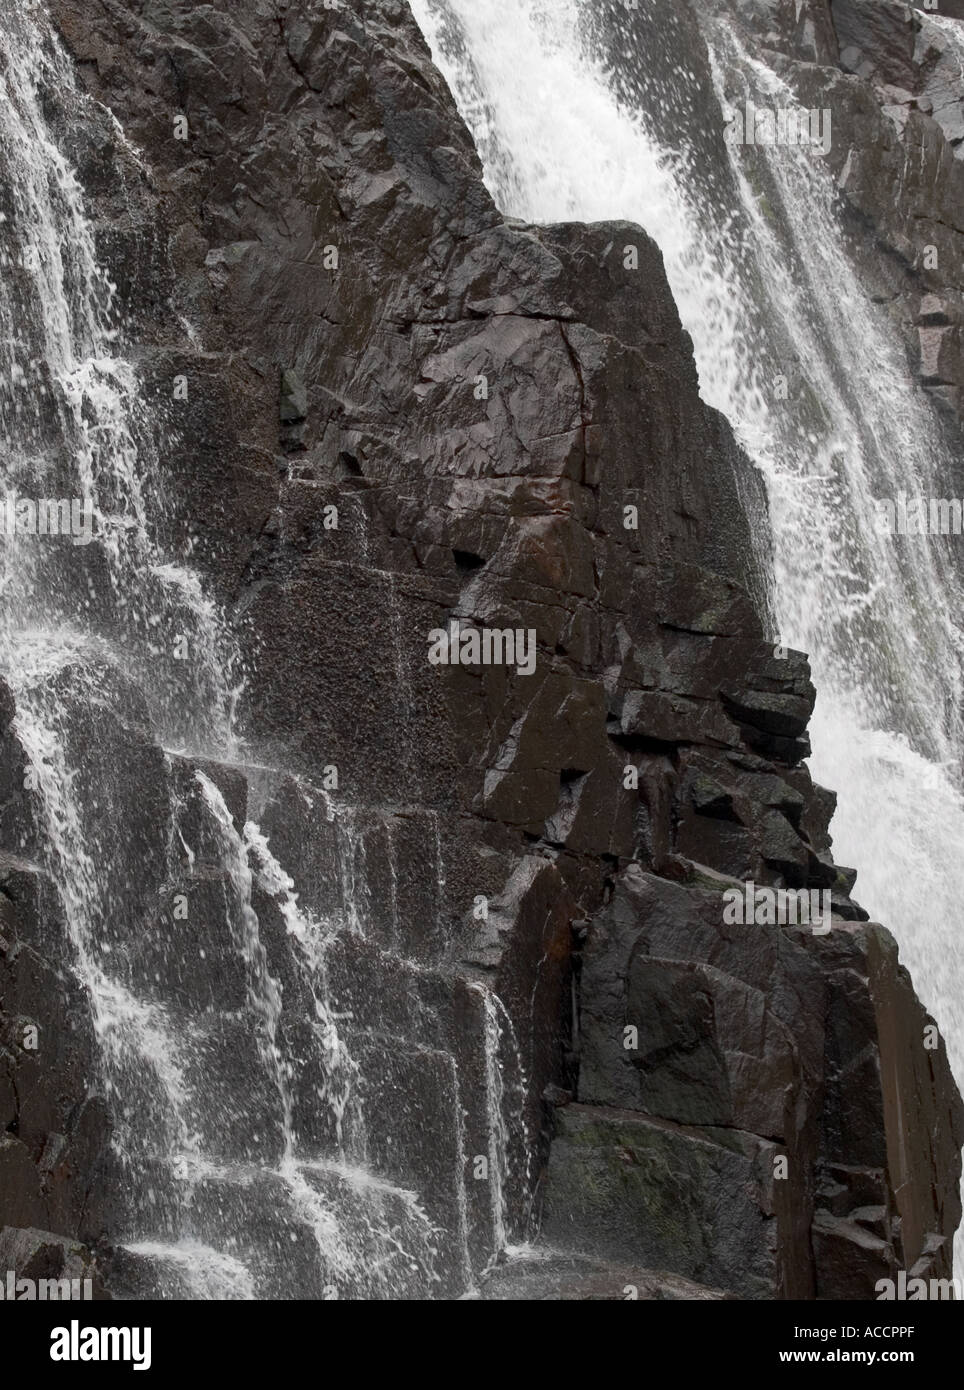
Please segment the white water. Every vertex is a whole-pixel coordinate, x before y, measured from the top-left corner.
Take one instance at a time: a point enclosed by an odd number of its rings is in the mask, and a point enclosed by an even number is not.
[[[338,1020],[330,1002],[326,949],[337,931],[337,924],[320,922],[304,911],[299,904],[294,881],[281,866],[270,849],[267,839],[256,824],[249,822],[244,827],[245,855],[248,862],[254,861],[258,879],[263,889],[279,903],[289,936],[293,939],[314,1005],[315,1015],[312,1024],[320,1051],[325,1060],[323,1088],[317,1096],[333,1115],[338,1146],[344,1150],[346,1118],[355,1099],[354,1091],[358,1068],[339,1033]],[[356,1109],[356,1121],[361,1124],[360,1111]]]
[[[26,14],[6,27],[0,138],[5,174],[4,250],[0,264],[8,289],[0,298],[0,389],[2,393],[0,490],[7,496],[76,498],[91,505],[95,540],[84,546],[67,537],[4,536],[0,552],[0,587],[4,600],[0,622],[0,665],[15,676],[23,663],[19,646],[25,632],[32,649],[43,633],[53,652],[71,650],[60,643],[60,630],[80,625],[88,637],[103,634],[102,656],[139,682],[167,739],[216,751],[234,751],[233,711],[237,693],[236,652],[196,573],[161,552],[155,537],[167,509],[135,371],[121,352],[115,287],[101,267],[77,175],[51,135],[43,108],[44,91],[73,92],[72,66],[55,43],[46,41],[40,17]],[[174,653],[178,637],[186,643],[190,659],[181,662]]]
[[[964,859],[964,806],[960,789],[962,684],[961,591],[956,569],[938,541],[882,539],[873,527],[875,497],[950,495],[949,471],[930,405],[910,378],[898,331],[864,293],[846,248],[830,174],[820,159],[804,149],[727,147],[732,204],[721,207],[705,200],[697,155],[707,131],[686,126],[688,104],[678,98],[704,79],[680,66],[673,90],[647,78],[651,55],[627,39],[620,56],[634,75],[632,111],[589,44],[593,7],[581,0],[412,0],[413,11],[476,139],[490,190],[504,213],[537,223],[626,219],[641,224],[659,245],[684,326],[693,337],[703,397],[726,415],[767,481],[775,546],[774,603],[783,641],[810,654],[819,699],[811,728],[814,777],[839,792],[833,828],[836,861],[858,868],[857,899],[896,934],[921,997],[939,1020],[958,1079],[964,1082],[964,956],[959,868]],[[725,113],[752,95],[758,108],[801,105],[776,75],[745,52],[726,24],[701,15],[722,132]],[[777,404],[773,378],[791,370],[791,401]],[[663,0],[644,0],[635,8],[651,21],[666,17]]]
[[[81,124],[89,118],[68,62],[37,11],[0,18],[0,243],[0,490],[28,498],[74,496],[92,503],[95,537],[85,546],[61,536],[0,536],[0,674],[12,690],[35,834],[18,846],[43,868],[41,917],[47,953],[73,968],[89,1006],[98,1056],[90,1085],[110,1106],[112,1164],[103,1195],[137,1289],[202,1299],[363,1295],[388,1298],[413,1288],[431,1296],[441,1236],[416,1191],[368,1168],[359,1074],[330,998],[327,953],[340,928],[364,936],[365,883],[351,884],[343,911],[325,922],[303,909],[294,885],[257,824],[237,826],[219,784],[191,764],[197,755],[242,768],[243,747],[234,728],[240,664],[228,624],[199,574],[160,546],[167,500],[155,429],[125,348],[125,325],[113,285],[101,267],[82,189],[47,117],[52,92]],[[283,921],[283,957],[307,1016],[285,1011],[285,989],[271,962],[256,892]],[[455,1254],[469,1276],[467,1226],[462,1219]],[[193,909],[183,920],[170,908],[179,898]],[[339,863],[343,883],[354,868],[352,853]],[[308,1034],[293,1042],[286,1031],[303,1023]]]
[[[6,184],[3,245],[13,247],[0,296],[0,374],[5,486],[24,493],[81,494],[93,499],[100,536],[89,552],[5,538],[0,549],[0,668],[17,695],[16,729],[36,778],[35,803],[45,865],[63,906],[76,971],[87,990],[101,1055],[99,1082],[113,1107],[116,1142],[138,1216],[128,1253],[184,1279],[194,1298],[261,1296],[269,1256],[290,1272],[286,1251],[308,1233],[316,1267],[339,1286],[392,1297],[400,1276],[431,1292],[439,1233],[427,1211],[429,1193],[371,1171],[358,1086],[361,1065],[349,1050],[328,981],[328,952],[339,931],[367,939],[367,847],[338,859],[345,907],[328,921],[308,911],[257,824],[236,825],[212,777],[194,778],[194,795],[165,786],[171,876],[200,867],[224,881],[225,907],[218,968],[242,962],[245,990],[236,1015],[174,1004],[133,970],[140,948],[172,927],[164,914],[140,915],[136,861],[124,883],[114,862],[128,826],[96,780],[98,748],[85,748],[86,715],[106,708],[126,717],[137,686],[159,743],[237,762],[235,655],[221,615],[195,572],[162,551],[155,538],[165,499],[134,367],[125,357],[113,287],[99,265],[78,182],[46,123],[40,91],[70,94],[73,75],[55,47],[13,27],[5,35],[0,142]],[[688,170],[614,100],[608,78],[574,44],[575,6],[563,0],[458,0],[476,70],[457,72],[502,204],[534,220],[628,216],[641,220],[661,243],[683,315],[696,340],[705,395],[728,412],[768,476],[780,548],[777,599],[786,639],[810,649],[824,698],[815,725],[818,767],[838,786],[841,767],[853,768],[836,826],[840,856],[861,868],[860,896],[900,933],[921,987],[952,1035],[961,965],[949,933],[956,905],[948,879],[959,848],[960,799],[941,767],[956,756],[959,684],[948,575],[937,555],[906,570],[850,520],[865,516],[871,482],[927,479],[932,435],[905,384],[886,328],[866,306],[831,231],[833,214],[817,169],[774,165],[770,171],[812,290],[801,298],[783,272],[787,249],[773,236],[739,167],[740,236],[702,214],[689,195]],[[517,1192],[532,1189],[524,1106],[527,1084],[511,1022],[499,999],[482,990],[493,1254],[508,1242]],[[295,975],[313,1002],[311,1055],[318,1060],[320,1110],[330,1117],[334,1144],[321,1152],[304,1142],[296,1118],[297,1051],[286,1038],[285,986],[270,962],[255,894],[271,899],[291,944]],[[776,427],[769,399],[770,333],[804,348],[824,418]],[[734,288],[751,264],[766,267],[769,311],[751,331]],[[843,397],[836,366],[869,345],[873,371]],[[468,1283],[469,1206],[464,1168],[455,1181],[459,1254]],[[248,1041],[256,1061],[227,1100],[220,1068]],[[458,1066],[451,1054],[438,1053],[451,1076],[457,1155],[467,1158]],[[899,895],[928,883],[935,919],[921,927]],[[901,728],[921,669],[931,671],[939,693]],[[732,52],[725,65],[771,93],[773,77]],[[187,634],[193,659],[180,671],[170,656],[170,634]],[[865,808],[886,803],[885,839],[875,847]],[[839,560],[843,535],[863,549],[852,574]],[[399,888],[387,821],[388,868],[396,910]],[[177,940],[164,941],[163,965],[177,964]],[[106,791],[124,791],[124,767]]]
[[[256,1296],[252,1276],[242,1263],[233,1257],[195,1240],[185,1239],[173,1245],[158,1241],[131,1242],[125,1248],[131,1253],[145,1258],[163,1267],[169,1264],[191,1290],[191,1297],[201,1300],[228,1301],[252,1301]]]
[[[485,1063],[486,1092],[487,1096],[489,1184],[492,1214],[494,1255],[505,1249],[507,1241],[506,1202],[503,1180],[507,1170],[509,1137],[506,1119],[503,1070],[500,1061],[500,1033],[498,1012],[495,998],[489,990],[480,985],[476,987],[481,997],[484,1016]]]
[[[509,1013],[502,999],[486,983],[476,982],[469,987],[480,998],[483,1022],[488,1153],[488,1182],[492,1229],[491,1265],[505,1252],[514,1253],[523,1248],[510,1242],[511,1227],[510,1194],[530,1196],[533,1189],[532,1157],[538,1146],[529,1129],[526,1110],[530,1087],[519,1042]],[[527,1210],[522,1224],[524,1235],[532,1214]]]

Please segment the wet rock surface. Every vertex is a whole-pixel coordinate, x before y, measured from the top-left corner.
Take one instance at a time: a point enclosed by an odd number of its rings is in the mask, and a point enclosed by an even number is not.
[[[960,451],[964,360],[961,353],[964,294],[964,88],[960,74],[964,49],[964,8],[955,0],[943,0],[939,6],[906,5],[896,0],[810,0],[804,5],[759,6],[742,3],[723,7],[744,23],[751,40],[778,55],[785,71],[813,108],[831,108],[836,128],[829,155],[869,293],[888,308],[906,343],[909,363],[942,412],[954,446]]]
[[[766,526],[763,486],[723,420],[700,401],[694,362],[653,243],[631,223],[529,227],[502,218],[485,189],[471,140],[403,2],[184,4],[56,0],[51,9],[93,103],[66,137],[129,313],[126,329],[164,448],[175,544],[187,537],[245,646],[251,765],[223,766],[162,754],[142,719],[91,724],[90,743],[130,767],[129,833],[143,871],[116,891],[139,932],[120,941],[130,981],[178,1019],[203,1021],[230,1105],[206,1121],[254,1163],[278,1161],[259,1146],[278,1104],[244,1033],[244,964],[224,934],[225,886],[197,773],[215,783],[236,828],[255,820],[312,911],[354,915],[360,929],[331,948],[330,989],[361,1077],[371,1164],[394,1193],[428,1193],[438,1257],[394,1296],[458,1296],[492,1257],[500,1220],[516,1238],[541,1228],[546,1260],[493,1273],[480,1298],[666,1298],[867,1298],[897,1267],[946,1274],[956,1222],[964,1114],[943,1051],[883,928],[862,921],[850,871],[833,866],[827,830],[834,802],[803,767],[814,696],[805,657],[774,644],[756,535]],[[0,1106],[0,1226],[49,1230],[99,1249],[120,1293],[150,1288],[136,1254],[113,1249],[139,1222],[118,1208],[109,1101],[98,1092],[94,1039],[22,789],[22,755],[8,718],[3,747]],[[834,43],[937,102],[939,59],[923,74],[854,1],[821,13],[810,41],[881,133],[879,168],[852,171],[854,206],[899,238],[896,187],[917,139],[951,208],[962,166],[950,124],[913,105],[902,136]],[[253,899],[293,1056],[314,1009],[278,893],[260,884]],[[744,883],[833,893],[833,929],[725,923],[723,892]],[[535,667],[429,664],[430,634],[452,622],[534,633]],[[956,403],[955,285],[903,269],[901,294],[919,293],[928,377]],[[513,1123],[504,1141],[505,1209],[466,1161],[491,1152],[492,1033]],[[310,1068],[292,1078],[295,1128],[322,1153],[332,1140]],[[265,1288],[286,1294],[272,1183],[259,1196]],[[199,1203],[213,1244],[247,1220],[215,1175]],[[192,931],[174,957],[163,944],[160,909],[177,888],[192,894]],[[960,230],[951,214],[933,232],[953,260]],[[27,1021],[40,1025],[42,1066],[24,1048]],[[342,1294],[385,1296],[377,1282]]]

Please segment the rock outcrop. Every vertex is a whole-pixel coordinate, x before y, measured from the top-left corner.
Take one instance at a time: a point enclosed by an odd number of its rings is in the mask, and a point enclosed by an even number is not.
[[[964,8],[955,0],[909,6],[894,0],[808,0],[804,5],[741,2],[722,7],[744,26],[750,41],[770,51],[809,105],[834,111],[841,133],[827,155],[849,216],[848,230],[861,249],[859,265],[869,293],[887,308],[906,343],[910,365],[941,411],[959,454],[964,388],[964,85]]]
[[[401,1295],[460,1293],[493,1255],[493,1175],[475,1182],[466,1159],[491,1152],[493,1055],[515,1120],[504,1138],[505,1228],[538,1236],[547,1260],[496,1272],[482,1297],[621,1297],[866,1298],[897,1268],[946,1275],[956,1223],[964,1116],[940,1040],[899,963],[893,939],[852,901],[853,871],[833,865],[828,827],[835,799],[803,767],[814,694],[804,656],[776,645],[765,604],[763,487],[723,419],[706,407],[656,246],[630,223],[530,227],[502,218],[485,190],[475,150],[407,8],[400,0],[189,5],[168,0],[53,0],[52,13],[90,99],[63,133],[126,308],[125,330],[162,447],[172,548],[186,545],[236,629],[247,667],[242,716],[251,755],[232,767],[164,756],[133,693],[122,716],[90,712],[91,769],[124,759],[141,874],[129,905],[131,978],[175,1013],[229,1022],[245,1004],[221,927],[224,882],[196,772],[214,783],[236,828],[255,819],[309,907],[357,917],[329,961],[331,995],[360,1071],[372,1168],[424,1197],[440,1237],[433,1271],[419,1270]],[[94,1037],[46,879],[9,714],[5,726],[0,1001],[2,1005],[0,1227],[40,1229],[97,1248],[120,1289],[138,1288],[136,1261],[112,1248],[137,1222],[121,1205],[109,1142],[115,1098],[99,1092]],[[283,894],[258,889],[254,901],[293,1056],[314,1007],[295,959]],[[832,928],[727,921],[725,891],[746,884],[830,895]],[[451,624],[534,634],[535,664],[430,664],[431,635]],[[867,96],[868,118],[888,139],[873,159],[910,163],[909,140],[930,143],[952,190],[961,168],[952,131],[917,101],[902,128]],[[822,27],[894,85],[910,82],[860,40],[853,0]],[[172,958],[157,905],[186,883],[194,904],[190,941]],[[323,1148],[318,1075],[295,1078],[295,1127]],[[240,1028],[225,1051],[224,1094],[247,1088],[258,1065]],[[210,1129],[268,1128],[276,1097],[253,1095],[243,1117],[225,1103]],[[949,326],[953,286],[920,275],[927,332]],[[944,337],[922,348],[949,403],[961,382]],[[223,1235],[249,1218],[212,1197]],[[31,1021],[46,1041],[39,1065],[24,1044]],[[869,166],[846,185],[866,188],[888,201]],[[933,232],[955,255],[951,214]],[[268,1260],[276,1296],[285,1296],[280,1263]],[[880,234],[901,235],[893,206]],[[377,1284],[340,1292],[382,1297]]]

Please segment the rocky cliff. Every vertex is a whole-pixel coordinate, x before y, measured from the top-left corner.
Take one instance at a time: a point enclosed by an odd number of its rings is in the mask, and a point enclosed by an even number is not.
[[[801,5],[742,2],[723,8],[734,15],[751,41],[776,56],[802,97],[816,107],[831,107],[847,130],[828,153],[848,217],[848,232],[861,249],[860,264],[870,295],[888,309],[907,346],[909,365],[954,430],[952,437],[960,454],[959,420],[962,411],[964,294],[964,80],[961,75],[964,9],[956,0],[910,6],[890,0],[811,0]]]
[[[199,769],[218,790],[236,830],[255,819],[307,904],[356,919],[327,962],[332,992],[359,1075],[371,1168],[421,1196],[436,1234],[431,1261],[391,1286],[332,1267],[313,1276],[346,1296],[454,1296],[476,1281],[503,1237],[533,1236],[545,1259],[497,1267],[482,1280],[482,1297],[639,1297],[864,1298],[900,1268],[945,1276],[957,1221],[964,1113],[939,1039],[885,930],[850,898],[855,874],[831,861],[832,793],[813,785],[803,763],[814,696],[805,657],[778,645],[766,609],[766,513],[763,486],[723,420],[701,402],[693,359],[654,245],[632,224],[526,226],[504,219],[487,194],[474,148],[402,0],[222,3],[54,0],[51,12],[86,93],[51,116],[78,173],[125,310],[124,332],[163,459],[170,546],[190,554],[229,617],[244,654],[247,755],[233,764],[164,758],[135,691],[106,711],[78,710],[92,781],[122,763],[128,792],[119,817],[138,856],[137,884],[124,888],[129,972],[166,1009],[231,1034],[218,1087],[247,1099],[210,1117],[253,1148],[271,1098],[248,1093],[253,1062],[232,1022],[243,1004],[225,954],[219,866],[204,805],[186,788]],[[4,710],[0,1222],[37,1250],[95,1249],[114,1293],[144,1290],[136,1257],[117,1253],[158,1197],[120,1197],[110,1138],[123,1098],[98,1086],[95,1039],[39,852],[11,706]],[[878,161],[900,177],[914,139],[936,152],[924,186],[943,252],[940,284],[894,271],[910,326],[918,287],[941,297],[940,344],[920,338],[935,391],[955,405],[954,219],[936,213],[935,186],[954,207],[956,135],[921,105],[933,70],[900,71],[856,29],[860,4],[821,9],[811,40],[888,140]],[[260,886],[254,900],[293,1058],[314,1006],[294,962],[283,893]],[[830,894],[832,928],[730,921],[724,892],[745,884]],[[464,628],[534,632],[535,664],[431,664],[431,635],[457,619]],[[851,167],[847,188],[892,248],[905,233],[878,171]],[[326,1147],[319,1076],[291,1065],[298,1140]],[[163,907],[179,885],[193,900],[190,930],[172,957]],[[205,1219],[223,1239],[254,1220],[217,1191]],[[916,94],[900,120],[877,104],[877,79]],[[285,1296],[279,1259],[265,1255],[267,1287]],[[168,791],[177,785],[187,820],[171,819]],[[32,1021],[45,1042],[37,1056],[23,1045]],[[104,835],[105,860],[126,852]]]

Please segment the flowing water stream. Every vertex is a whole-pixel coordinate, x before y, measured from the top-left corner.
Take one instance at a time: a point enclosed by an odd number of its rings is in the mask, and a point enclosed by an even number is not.
[[[70,124],[95,118],[40,8],[0,5],[0,439],[0,493],[26,516],[46,499],[75,499],[83,525],[53,534],[7,534],[0,544],[0,675],[13,693],[32,826],[11,849],[35,863],[42,906],[39,948],[52,960],[68,959],[88,1007],[97,1057],[90,1090],[106,1100],[113,1144],[96,1187],[115,1243],[112,1289],[132,1297],[250,1298],[427,1297],[466,1290],[480,1264],[508,1241],[506,1116],[502,1112],[502,1053],[510,1046],[493,993],[478,984],[478,1046],[489,1071],[473,1119],[489,1136],[492,1204],[481,1231],[469,1221],[466,1134],[469,1110],[454,1027],[444,1032],[430,1004],[438,980],[397,950],[396,851],[387,814],[338,810],[323,791],[258,762],[234,723],[243,674],[230,623],[194,569],[158,539],[178,528],[167,511],[162,439],[142,396],[136,355],[117,289],[102,265],[80,183],[66,151]],[[392,940],[386,947],[372,940],[367,854],[378,837],[385,843],[393,901]],[[262,815],[318,853],[307,874],[324,885],[307,899],[275,852]],[[441,1177],[433,1171],[416,1109],[405,1127],[391,1103],[411,1085],[433,1114],[433,1139],[450,1147]],[[424,812],[414,824],[443,886],[438,820]]]
[[[659,0],[601,7],[586,0],[413,0],[413,9],[477,143],[491,192],[504,213],[535,223],[624,219],[639,223],[659,245],[681,317],[693,339],[704,399],[725,414],[767,482],[773,537],[773,605],[783,642],[809,653],[819,700],[811,726],[814,778],[839,792],[832,829],[836,861],[858,868],[857,898],[896,934],[920,995],[940,1023],[958,1080],[964,1082],[964,915],[957,879],[964,848],[961,585],[954,539],[881,536],[875,523],[877,498],[954,496],[954,470],[929,400],[912,377],[897,328],[864,289],[839,212],[835,182],[822,158],[803,146],[746,147],[721,139],[728,115],[748,101],[773,111],[806,105],[765,62],[747,51],[735,27],[718,6],[671,7]],[[780,377],[792,385],[785,398],[774,388]]]
[[[208,1298],[428,1296],[471,1286],[473,1272],[524,1233],[517,1196],[533,1182],[524,1127],[526,1072],[519,1040],[502,1002],[479,980],[466,989],[478,1057],[459,1052],[459,1027],[441,1026],[433,971],[405,957],[400,931],[393,816],[338,808],[318,789],[257,763],[234,718],[243,676],[229,622],[183,555],[169,554],[162,443],[144,402],[117,292],[97,255],[96,236],[62,135],[84,100],[39,10],[1,6],[0,113],[0,489],[6,499],[75,499],[85,507],[91,534],[4,536],[0,550],[0,674],[12,690],[34,826],[17,850],[38,863],[49,952],[66,950],[90,1010],[98,1057],[93,1084],[112,1116],[111,1220],[125,1251],[116,1276],[133,1294]],[[859,898],[897,933],[919,989],[941,1023],[959,1076],[964,1075],[960,910],[953,877],[964,843],[959,785],[961,684],[958,572],[939,546],[884,544],[869,523],[877,495],[944,493],[949,470],[928,406],[911,383],[892,325],[866,298],[841,234],[827,171],[804,151],[768,151],[754,164],[732,147],[712,204],[697,159],[696,105],[667,108],[666,89],[608,66],[591,10],[572,0],[415,0],[414,8],[475,134],[495,197],[506,212],[536,221],[633,218],[659,242],[683,320],[694,338],[705,398],[725,412],[768,481],[775,544],[774,603],[783,639],[810,652],[820,697],[813,725],[815,774],[841,793],[834,828],[838,858],[860,869]],[[780,78],[747,53],[724,21],[702,18],[716,108],[751,94],[763,105],[790,100]],[[302,815],[334,863],[298,883],[274,837]],[[419,1152],[420,1114],[399,1137],[391,1101],[414,1086],[432,1113],[441,1157]],[[376,841],[387,847],[391,940],[375,939],[368,858]],[[428,814],[418,833],[443,885],[438,823]],[[799,389],[777,410],[771,382],[790,363]],[[480,1204],[468,1174],[480,1156],[492,1169]],[[197,916],[181,923],[172,904],[190,901]]]

